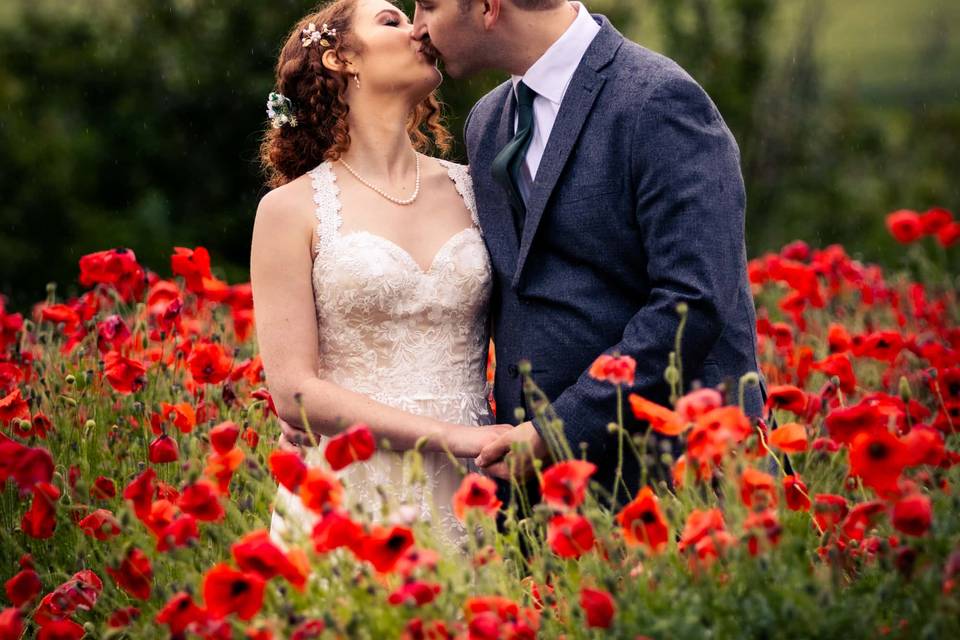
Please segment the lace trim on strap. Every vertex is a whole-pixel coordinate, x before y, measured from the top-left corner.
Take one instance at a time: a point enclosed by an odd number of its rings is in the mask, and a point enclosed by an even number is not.
[[[450,177],[469,210],[474,226],[483,234],[479,221],[473,185],[468,166],[459,164],[437,158],[437,161],[446,168]]]
[[[317,232],[318,237],[315,248],[318,254],[332,243],[339,232],[342,221],[340,213],[341,207],[339,196],[340,190],[336,183],[336,176],[329,161],[325,161],[309,172],[314,190],[313,198],[316,205],[315,212],[318,221]]]

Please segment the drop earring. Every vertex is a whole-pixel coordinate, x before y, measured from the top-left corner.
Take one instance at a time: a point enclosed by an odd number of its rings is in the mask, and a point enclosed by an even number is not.
[[[359,77],[359,73],[355,73],[354,76],[355,81],[358,91],[361,87]]]

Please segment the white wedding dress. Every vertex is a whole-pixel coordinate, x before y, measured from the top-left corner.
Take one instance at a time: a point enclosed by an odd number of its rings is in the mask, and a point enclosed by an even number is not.
[[[407,251],[384,237],[363,230],[341,234],[341,206],[336,177],[328,161],[311,170],[318,223],[317,256],[312,270],[319,335],[319,376],[388,405],[455,424],[484,425],[492,423],[486,376],[488,345],[487,313],[492,283],[489,257],[479,228],[471,179],[466,166],[441,161],[471,214],[473,225],[451,236],[438,251],[425,272]],[[417,520],[426,520],[440,541],[456,544],[461,540],[465,530],[453,515],[451,501],[463,477],[444,452],[423,452],[422,468],[427,481],[417,486],[410,483],[403,453],[378,449],[370,460],[350,465],[338,473],[344,487],[345,506],[383,523],[384,505],[390,513],[385,520],[416,514]],[[280,485],[272,516],[271,535],[278,541],[310,534],[317,517],[303,507],[301,500]],[[311,466],[322,464],[323,438],[319,447],[307,449],[306,463]]]

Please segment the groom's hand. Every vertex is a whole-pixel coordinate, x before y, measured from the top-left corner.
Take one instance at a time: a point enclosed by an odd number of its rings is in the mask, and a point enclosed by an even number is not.
[[[533,473],[533,463],[535,459],[545,459],[547,452],[547,446],[534,428],[532,422],[525,422],[512,429],[482,449],[475,461],[487,474],[508,481],[512,476],[518,480],[524,479]],[[510,451],[514,443],[519,443],[518,451]]]

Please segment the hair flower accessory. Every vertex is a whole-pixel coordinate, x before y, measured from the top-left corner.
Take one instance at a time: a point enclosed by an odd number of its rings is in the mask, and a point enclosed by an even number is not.
[[[302,47],[309,47],[317,42],[323,47],[329,47],[330,43],[329,39],[335,38],[337,33],[335,29],[330,29],[325,22],[319,31],[314,23],[310,22],[306,28],[302,30]]]
[[[268,97],[267,104],[267,115],[271,122],[273,128],[277,129],[288,123],[292,127],[297,127],[297,120],[292,111],[292,103],[290,99],[277,92],[271,92]]]

